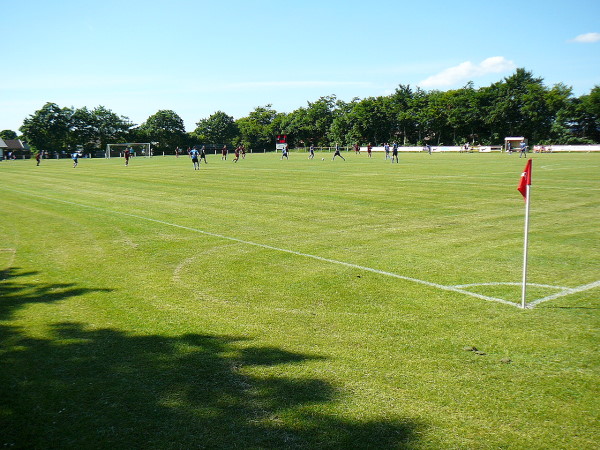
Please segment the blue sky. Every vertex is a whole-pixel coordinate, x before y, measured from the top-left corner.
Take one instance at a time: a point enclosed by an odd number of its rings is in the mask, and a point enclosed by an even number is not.
[[[198,121],[220,110],[236,118],[244,117],[256,107],[271,104],[279,112],[290,112],[328,94],[344,100],[391,94],[399,84],[446,90],[460,87],[470,80],[483,87],[510,75],[520,66],[543,78],[548,86],[561,82],[573,87],[575,95],[587,94],[596,85],[600,85],[600,0],[555,1],[551,0],[458,1],[436,0],[413,2],[382,0],[308,0],[292,2],[269,0],[231,1],[177,0],[164,1],[94,0],[0,0],[4,28],[0,37],[0,129],[18,130],[24,119],[48,102],[75,108],[103,106],[140,124],[160,109],[171,109],[181,116],[190,132]]]

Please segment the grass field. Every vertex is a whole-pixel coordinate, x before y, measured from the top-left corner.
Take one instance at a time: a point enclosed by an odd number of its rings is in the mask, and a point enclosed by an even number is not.
[[[187,157],[134,158],[126,168],[121,160],[83,159],[75,170],[70,160],[1,162],[0,172],[0,445],[10,448],[595,448],[600,440],[599,338],[600,276],[600,154],[534,154],[527,310],[519,309],[522,260],[524,201],[516,189],[525,161],[514,154],[405,154],[398,165],[384,162],[383,155],[346,155],[347,162],[323,154],[308,162],[305,154],[293,152],[288,162],[271,153],[250,155],[236,164],[213,156],[196,172]]]

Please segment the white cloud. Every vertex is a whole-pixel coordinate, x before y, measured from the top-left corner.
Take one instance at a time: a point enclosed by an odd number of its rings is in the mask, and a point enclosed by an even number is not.
[[[573,39],[572,39],[568,42],[583,43],[592,43],[600,41],[600,33],[594,32],[590,33],[588,33],[579,35]]]
[[[487,58],[479,64],[475,64],[469,61],[464,62],[456,66],[445,69],[439,73],[429,77],[417,84],[421,87],[430,88],[438,88],[454,86],[489,74],[507,72],[515,69],[516,65],[511,61],[501,56]]]

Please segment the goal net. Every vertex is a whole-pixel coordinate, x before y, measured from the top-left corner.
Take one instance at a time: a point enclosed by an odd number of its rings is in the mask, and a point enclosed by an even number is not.
[[[106,151],[106,158],[117,157],[122,157],[126,149],[129,148],[132,156],[137,156],[152,157],[152,152],[151,143],[116,143],[114,144],[107,144]]]

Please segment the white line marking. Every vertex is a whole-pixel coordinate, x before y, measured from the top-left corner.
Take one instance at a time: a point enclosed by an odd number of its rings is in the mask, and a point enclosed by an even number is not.
[[[503,285],[512,286],[521,286],[523,283],[515,282],[489,282],[485,283],[476,283],[460,285],[456,285],[453,287],[459,288],[463,288],[479,286],[499,286]],[[558,286],[541,284],[531,283],[527,283],[528,286],[532,286],[546,288],[562,290],[567,290],[571,288]]]
[[[271,250],[295,255],[370,272],[420,284],[438,289],[462,294],[484,300],[497,302],[515,307],[520,307],[519,304],[507,300],[475,293],[461,289],[460,286],[448,286],[363,266],[291,250],[254,242],[210,232],[194,228],[133,214],[92,206],[60,199],[43,196],[0,186],[4,190],[52,201],[68,204],[76,206],[125,216],[199,233],[217,238],[222,239]],[[533,301],[527,304],[528,307],[532,307],[541,302],[557,298],[574,293],[588,290],[600,285],[600,281],[574,288],[568,288],[559,293]],[[461,285],[465,287],[468,285]]]
[[[533,301],[528,304],[532,307],[538,304],[547,301],[556,299],[565,296],[580,292],[586,291],[600,286],[600,280],[584,285],[579,286],[574,288],[566,288],[561,292],[542,298]]]

